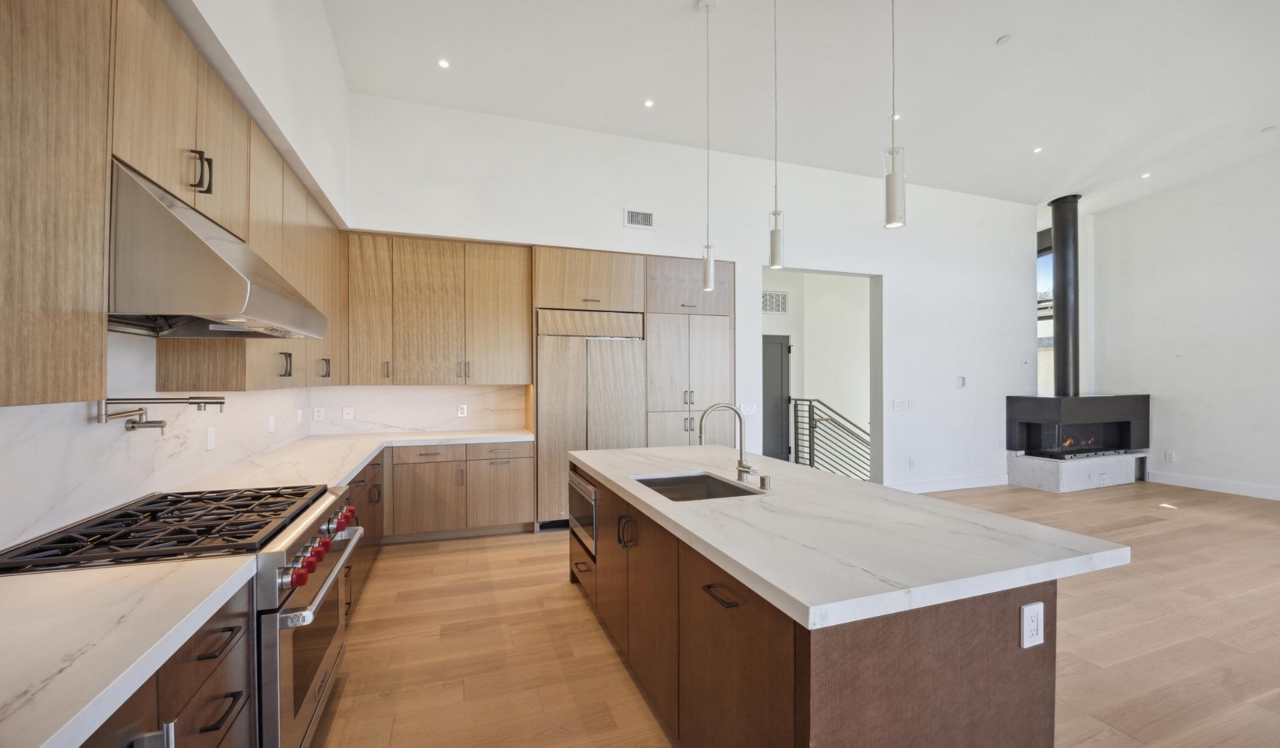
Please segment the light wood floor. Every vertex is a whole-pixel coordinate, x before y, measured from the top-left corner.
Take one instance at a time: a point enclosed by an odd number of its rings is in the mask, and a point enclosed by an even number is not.
[[[1009,487],[947,492],[941,498],[1131,545],[1131,565],[1062,581],[1059,588],[1057,748],[1126,748],[1147,745],[1163,748],[1268,748],[1280,746],[1280,503],[1153,484],[1141,484],[1059,496]],[[385,547],[352,623],[347,654],[314,746],[672,746],[576,586],[567,582],[567,532]]]

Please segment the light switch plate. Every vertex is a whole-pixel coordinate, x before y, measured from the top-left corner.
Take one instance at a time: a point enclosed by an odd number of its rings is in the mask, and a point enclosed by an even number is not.
[[[1176,453],[1173,451],[1164,451],[1164,460],[1167,462],[1176,462]]]
[[[354,407],[350,406],[346,406],[342,408],[342,420],[354,420]]]
[[[270,414],[268,418],[268,422],[267,429],[268,433],[273,433],[275,430],[276,422],[274,414]]]
[[[1044,602],[1036,602],[1021,606],[1021,647],[1025,649],[1044,643]]]
[[[206,450],[209,451],[215,450],[216,442],[216,434],[215,427],[207,427]]]
[[[906,410],[909,406],[909,401],[905,400],[896,400],[892,402],[893,410]]]
[[[467,417],[467,405],[463,404],[458,406],[458,417]]]
[[[321,421],[324,420],[325,414],[324,408],[313,408],[313,414],[312,416],[313,420]]]

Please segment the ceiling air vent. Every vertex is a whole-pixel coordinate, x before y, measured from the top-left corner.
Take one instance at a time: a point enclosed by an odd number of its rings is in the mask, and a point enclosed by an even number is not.
[[[788,314],[788,292],[770,291],[762,291],[762,312],[768,314]]]
[[[627,209],[625,212],[625,225],[629,227],[652,229],[654,228],[653,217],[653,213]]]

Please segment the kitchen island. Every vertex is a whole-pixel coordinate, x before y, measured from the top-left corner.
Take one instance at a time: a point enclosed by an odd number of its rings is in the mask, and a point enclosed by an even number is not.
[[[593,487],[597,496],[595,553],[575,535],[571,539],[571,574],[582,586],[655,709],[684,743],[692,745],[862,745],[875,746],[972,745],[1032,748],[1053,745],[1056,579],[1128,563],[1128,547],[751,454],[750,461],[773,480],[769,491],[735,482],[736,451],[721,446],[570,452],[571,470]],[[700,498],[701,481],[671,480],[671,476],[710,476],[710,494],[740,493],[723,498]]]

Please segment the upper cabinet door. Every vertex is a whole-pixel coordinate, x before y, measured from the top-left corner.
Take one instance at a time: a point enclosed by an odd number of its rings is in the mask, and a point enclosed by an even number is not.
[[[104,147],[108,137],[111,0],[59,0],[55,2],[0,2],[0,29],[7,46],[0,54],[0,80],[4,80],[0,117],[0,295],[0,406],[96,400],[106,396],[106,220],[110,178],[108,155]]]
[[[696,259],[655,256],[648,256],[646,260],[646,311],[653,313],[715,315],[731,315],[733,309],[734,287],[734,262],[716,261],[715,291],[707,292],[702,289],[702,262]]]
[[[328,328],[324,338],[307,340],[307,374],[309,386],[326,386],[346,384],[347,344],[347,296],[345,255],[340,244],[338,234],[317,202],[308,196],[308,229],[312,249],[309,266],[309,298],[327,318]]]
[[[352,385],[392,384],[392,254],[390,237],[377,235],[348,234],[348,290],[349,380]]]
[[[310,198],[305,188],[290,169],[285,168],[283,172],[283,251],[282,274],[291,286],[316,307],[315,293],[311,287],[311,265],[316,248],[313,244],[313,236],[309,226],[308,205]],[[287,338],[280,341],[281,348],[289,359],[282,388],[309,387],[311,370],[307,360],[307,340]]]
[[[677,314],[647,314],[647,390],[649,410],[657,412],[688,411],[690,407],[690,348],[689,317]]]
[[[249,197],[248,234],[245,238],[252,248],[278,272],[284,273],[283,256],[283,178],[284,166],[281,158],[256,124],[250,124]]]
[[[188,204],[195,204],[195,190],[191,185],[198,182],[201,162],[191,151],[197,149],[197,117],[201,62],[198,51],[160,0],[119,0],[116,23],[115,51],[114,118],[112,136],[113,154]]]
[[[726,317],[698,316],[689,318],[690,329],[689,340],[690,357],[689,362],[690,404],[695,411],[700,411],[713,404],[722,402],[732,404],[734,399],[734,347],[732,318]]]
[[[591,339],[586,340],[587,362],[587,448],[591,450],[637,448],[646,446],[645,367],[645,341],[636,339]]]
[[[243,239],[248,235],[249,189],[250,117],[207,62],[200,60],[201,80],[199,91],[196,148],[206,153],[206,186],[195,193],[196,208],[232,233]]]
[[[467,384],[490,385],[517,385],[532,384],[532,261],[530,248],[485,244],[466,244],[466,354],[464,372]]]
[[[546,247],[535,247],[534,262],[534,283],[535,307],[542,308],[578,309],[643,312],[645,280],[644,257],[640,255]]]
[[[392,239],[393,253],[393,383],[412,385],[462,384],[465,380],[465,252],[463,243],[402,237]]]

